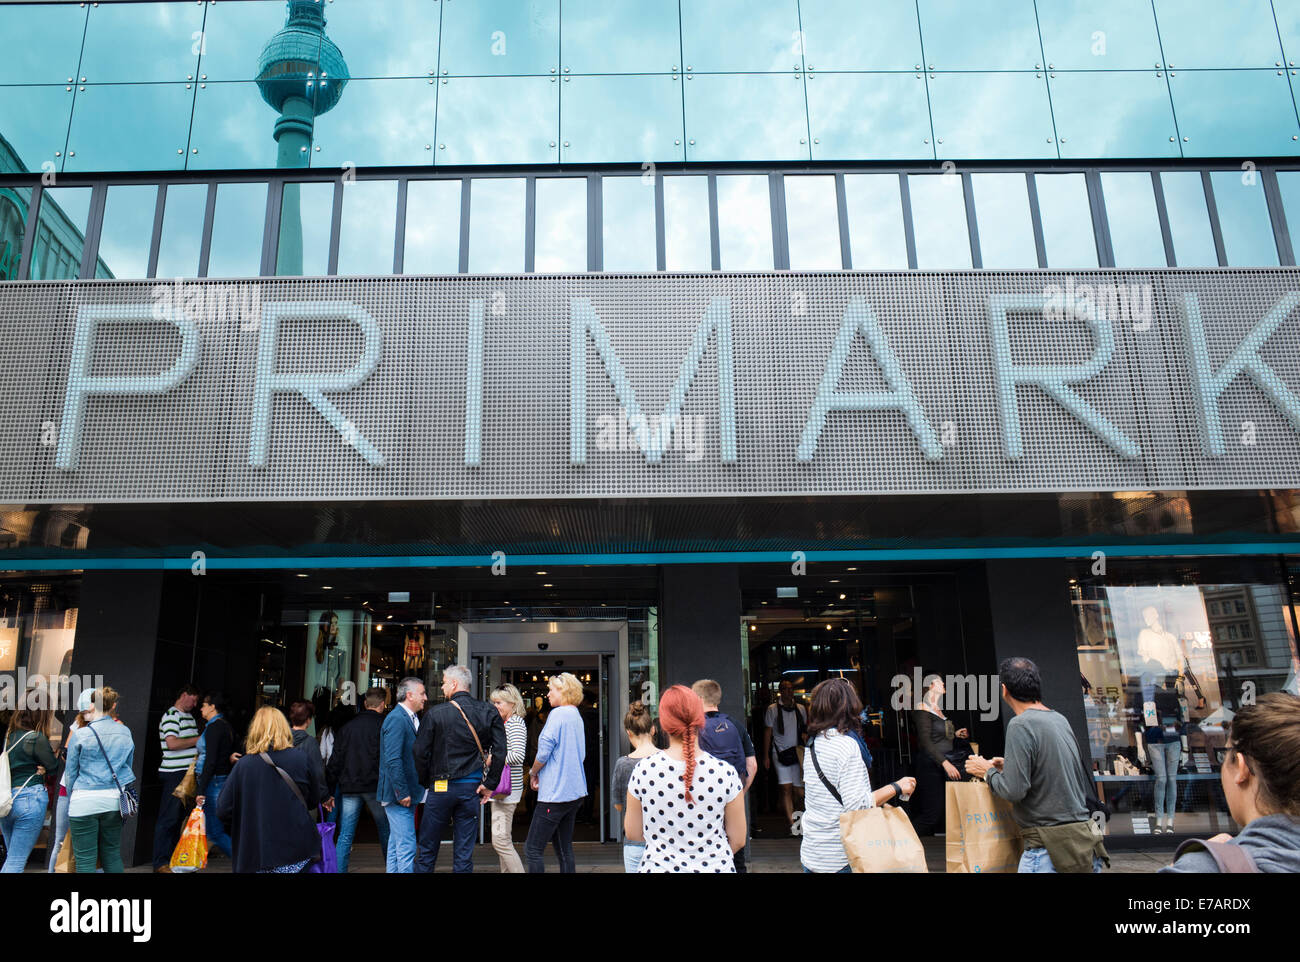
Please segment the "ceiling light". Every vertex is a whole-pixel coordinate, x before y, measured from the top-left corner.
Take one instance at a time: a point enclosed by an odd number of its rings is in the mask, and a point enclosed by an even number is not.
[[[302,578],[307,578],[309,574],[303,573],[299,573],[298,572],[297,577]]]
[[[322,590],[332,590],[332,586],[326,586],[322,585]]]
[[[750,630],[752,631],[756,631],[757,630],[757,626],[755,624],[751,624],[750,626]]]
[[[392,620],[393,616],[391,614],[387,616],[387,620]]]
[[[375,626],[375,630],[378,631],[382,631],[383,625],[379,624]]]
[[[547,572],[543,570],[540,570],[535,573],[540,576],[543,576],[547,574]]]
[[[828,624],[825,626],[827,631],[832,629],[832,625],[830,624]]]
[[[840,601],[841,600],[845,600],[847,596],[843,593],[842,592],[839,596]]]
[[[545,587],[550,588],[554,587],[553,584],[547,583],[545,583],[541,586]]]

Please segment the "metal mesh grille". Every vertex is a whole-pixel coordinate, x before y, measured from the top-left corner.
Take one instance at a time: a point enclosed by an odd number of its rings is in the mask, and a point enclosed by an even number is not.
[[[261,313],[220,308],[223,284],[199,281],[193,320],[201,345],[193,372],[162,393],[88,395],[74,469],[56,465],[57,433],[70,430],[65,401],[79,311],[116,304],[131,318],[97,326],[85,370],[89,376],[155,378],[172,368],[182,350],[180,327],[135,316],[158,301],[157,285],[125,282],[0,283],[0,342],[10,363],[0,379],[0,500],[17,502],[207,501],[998,492],[1300,486],[1300,436],[1283,408],[1244,373],[1219,394],[1224,453],[1209,457],[1187,328],[1187,291],[1197,294],[1212,373],[1300,282],[1294,269],[1133,272],[808,273],[272,279],[243,283],[239,297],[256,288]],[[1135,302],[1104,307],[1115,342],[1106,366],[1068,388],[1140,451],[1128,458],[1039,384],[1016,388],[1024,456],[1009,457],[998,396],[991,297],[1043,298],[1045,288],[1087,285],[1133,292]],[[714,298],[729,304],[734,369],[736,458],[724,463],[717,324],[711,328],[662,459],[653,464],[630,430],[619,431],[620,396],[594,335],[583,333],[580,363],[586,372],[586,464],[571,461],[570,323],[572,298],[588,300],[626,377],[621,389],[651,418],[663,412]],[[797,454],[849,304],[867,304],[942,449],[929,458],[901,410],[831,410],[808,461]],[[354,305],[373,318],[383,342],[377,367],[350,389],[321,391],[344,423],[332,425],[301,391],[272,394],[265,465],[249,464],[258,366],[277,375],[337,376],[362,362],[367,336],[345,306]],[[1100,350],[1086,314],[1019,308],[1008,311],[1009,363],[1082,366]],[[836,392],[866,394],[892,389],[865,336],[857,334],[843,362]],[[1257,352],[1282,385],[1300,394],[1300,331],[1288,316]],[[470,345],[475,300],[482,303],[482,374],[470,387],[482,396],[480,463],[467,465],[467,378],[476,369]],[[281,318],[272,367],[259,352],[268,308],[325,302],[343,307]],[[368,464],[358,436],[383,459]],[[1143,290],[1150,293],[1150,317],[1141,314]]]

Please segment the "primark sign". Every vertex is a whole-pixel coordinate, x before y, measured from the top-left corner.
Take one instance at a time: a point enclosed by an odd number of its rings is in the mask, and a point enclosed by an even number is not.
[[[0,284],[0,332],[9,364],[0,377],[4,441],[0,446],[0,499],[11,502],[733,496],[1300,487],[1300,273],[1283,270],[637,275],[272,279],[239,283],[54,282]]]

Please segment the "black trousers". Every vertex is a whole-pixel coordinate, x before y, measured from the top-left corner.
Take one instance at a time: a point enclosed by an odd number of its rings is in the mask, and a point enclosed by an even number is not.
[[[153,848],[153,867],[157,869],[169,864],[174,849],[179,839],[185,807],[183,802],[174,796],[173,792],[180,784],[186,773],[185,769],[180,771],[161,773],[162,794],[155,828]]]
[[[947,777],[942,768],[925,753],[919,753],[917,764],[917,787],[910,804],[913,826],[919,836],[933,835],[944,830],[946,823],[945,802]]]

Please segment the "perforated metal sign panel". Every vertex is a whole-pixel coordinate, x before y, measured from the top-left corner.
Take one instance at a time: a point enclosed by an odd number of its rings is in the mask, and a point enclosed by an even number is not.
[[[1134,272],[794,273],[271,279],[238,283],[0,283],[0,345],[9,364],[0,375],[0,501],[31,502],[602,497],[1300,487],[1300,272],[1276,269]]]

